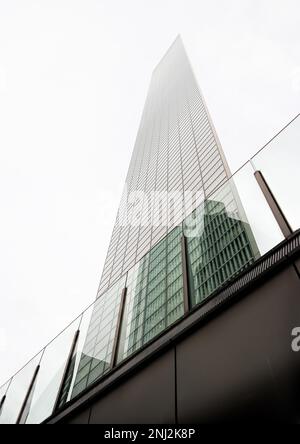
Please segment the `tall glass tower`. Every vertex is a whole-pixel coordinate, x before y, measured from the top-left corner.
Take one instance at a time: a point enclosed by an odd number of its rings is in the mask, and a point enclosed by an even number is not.
[[[256,259],[259,253],[237,192],[233,183],[228,165],[180,37],[178,37],[155,69],[153,73],[126,181],[125,189],[112,235],[98,292],[96,307],[93,313],[85,345],[83,349],[73,392],[74,396],[110,369],[114,335],[121,291],[126,287],[127,299],[118,354],[119,361],[131,355],[181,317],[184,312],[183,298],[184,294],[182,240],[185,239],[189,271],[188,276],[191,301],[193,305],[200,303],[232,277]]]
[[[149,208],[149,199],[152,191],[165,192],[166,197],[162,204],[168,206],[168,195],[172,197],[175,192],[179,193],[201,191],[207,196],[231,175],[228,165],[184,48],[182,40],[178,37],[154,71],[151,82],[126,180],[126,191],[130,197],[136,192],[139,207],[143,205],[139,192],[144,192],[146,197],[142,211],[145,220]],[[131,223],[129,214],[127,224],[120,223],[120,213],[113,231],[99,289],[98,296],[111,286],[134,265],[175,226],[183,220],[184,214],[179,210],[167,226],[155,226],[145,223],[141,225]],[[186,213],[191,212],[196,207],[196,202],[185,200]],[[129,205],[123,198],[119,212],[124,212],[124,205]],[[151,209],[153,214],[159,210],[153,204]],[[137,205],[133,200],[131,206]]]

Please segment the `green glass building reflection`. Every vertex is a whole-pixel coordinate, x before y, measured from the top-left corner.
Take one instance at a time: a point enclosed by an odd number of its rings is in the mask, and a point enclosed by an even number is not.
[[[202,218],[202,233],[198,236],[187,238],[187,243],[189,267],[189,277],[191,301],[193,305],[199,304],[239,273],[248,266],[252,264],[259,256],[259,252],[249,224],[243,221],[234,213],[228,212],[223,202],[209,200],[205,202],[203,215],[195,216]]]

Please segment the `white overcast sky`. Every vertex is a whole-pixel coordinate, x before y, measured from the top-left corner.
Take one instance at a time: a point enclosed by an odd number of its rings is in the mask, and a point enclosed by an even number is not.
[[[232,170],[236,169],[300,110],[300,0],[0,0],[0,298],[0,384],[9,377],[85,307],[94,300],[152,71],[179,32],[182,36]]]

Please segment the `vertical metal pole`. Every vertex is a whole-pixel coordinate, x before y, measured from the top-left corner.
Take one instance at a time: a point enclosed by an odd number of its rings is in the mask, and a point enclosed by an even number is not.
[[[27,392],[23,403],[19,414],[16,423],[17,425],[21,424],[25,424],[27,417],[28,405],[29,401],[33,394],[33,391],[38,374],[40,369],[40,365],[38,365],[35,371],[31,382]]]
[[[256,171],[254,174],[257,181],[272,212],[285,238],[288,238],[293,232],[291,227],[275,197],[270,188],[261,171]]]
[[[72,364],[72,361],[77,344],[79,338],[80,332],[79,328],[75,333],[74,337],[69,354],[66,364],[61,382],[56,399],[53,410],[54,414],[58,409],[61,397],[66,381],[70,369]]]
[[[2,410],[6,399],[6,395],[4,395],[1,400],[0,405],[0,415],[1,417]]]
[[[187,249],[187,240],[184,234],[181,239],[181,247],[182,263],[183,279],[183,283],[184,305],[184,310],[185,314],[189,313],[190,309],[190,298],[189,283],[188,270]]]
[[[111,365],[111,369],[115,367],[117,363],[118,352],[121,335],[121,331],[122,327],[126,301],[127,292],[127,288],[125,287],[122,292],[121,300],[120,305],[118,316],[117,324],[112,353]]]

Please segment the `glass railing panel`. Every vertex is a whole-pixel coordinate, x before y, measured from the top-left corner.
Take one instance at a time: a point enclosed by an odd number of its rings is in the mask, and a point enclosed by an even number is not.
[[[252,166],[248,164],[214,192],[205,198],[194,213],[185,220],[184,229],[187,242],[189,277],[191,303],[193,307],[202,302],[215,291],[250,265],[258,258],[279,243],[283,238],[269,207],[256,181]]]
[[[182,263],[181,248],[182,228],[181,226],[174,229],[147,254],[133,269],[128,272],[127,285],[127,294],[118,353],[118,362],[120,362],[137,351],[175,322],[184,314],[183,294]]]
[[[77,329],[78,330],[80,320],[77,319],[51,343],[46,348],[43,355],[34,393],[31,403],[31,405],[27,420],[27,424],[39,424],[49,417],[53,412],[61,386],[65,372],[68,359],[72,346]]]
[[[0,417],[0,424],[16,424],[22,407],[31,384],[37,367],[40,361],[41,354],[32,360],[21,370],[14,376],[10,384],[6,394],[6,398],[4,403]]]
[[[63,385],[62,392],[58,404],[58,408],[62,407],[80,392],[80,384],[77,384],[77,389],[75,390],[74,388],[76,381],[77,376],[81,367],[81,363],[83,362],[84,358],[83,359],[84,348],[91,322],[92,315],[96,304],[94,304],[86,310],[82,315],[80,323],[78,339],[74,351],[71,363]]]
[[[112,361],[112,352],[116,334],[117,322],[120,309],[120,305],[123,291],[126,285],[126,276],[124,276],[109,290],[104,294],[98,298],[94,305],[90,309],[85,312],[80,330],[81,330],[80,339],[76,358],[77,360],[74,380],[70,395],[71,399],[77,396],[84,390],[103,376],[111,369]]]
[[[260,152],[253,158],[253,162],[256,168],[262,172],[269,186],[294,231],[300,228],[299,186],[300,182],[299,174],[300,168],[300,115],[277,136]]]

